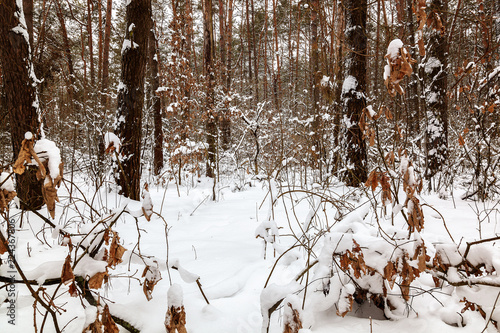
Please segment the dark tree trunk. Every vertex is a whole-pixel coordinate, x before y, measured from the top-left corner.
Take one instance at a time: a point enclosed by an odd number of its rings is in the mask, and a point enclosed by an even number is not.
[[[33,29],[33,0],[23,0],[23,8],[26,24],[27,29],[29,37],[29,44],[30,44],[32,48],[34,44]]]
[[[91,75],[90,81],[92,88],[93,89],[95,81],[95,70],[94,68],[93,49],[92,24],[92,7],[91,0],[87,0],[87,22],[88,44],[89,51],[90,69],[90,77]]]
[[[448,112],[447,83],[447,69],[448,63],[447,59],[448,47],[446,33],[432,29],[429,35],[427,61],[424,68],[426,83],[425,95],[427,114],[426,142],[427,158],[427,166],[426,177],[429,181],[437,172],[442,171],[448,155],[448,143],[447,139],[448,129]],[[447,2],[443,0],[433,0],[430,5],[430,11],[429,18],[433,15],[438,15],[444,27],[446,27],[447,17]]]
[[[68,70],[70,87],[69,91],[70,95],[70,99],[72,99],[73,95],[74,73],[74,69],[72,56],[70,47],[70,43],[65,22],[60,1],[61,0],[56,0],[55,3],[56,9],[56,13],[60,24],[61,32],[63,40],[64,50],[65,55],[68,66]]]
[[[212,0],[204,0],[203,4],[204,26],[204,60],[203,73],[205,77],[206,92],[205,113],[207,118],[206,125],[208,152],[207,168],[206,175],[209,177],[215,177],[216,155],[217,133],[217,119],[214,108],[214,75],[213,71],[214,55],[213,19],[212,8]]]
[[[109,53],[110,45],[111,27],[112,5],[112,0],[107,0],[106,14],[105,21],[104,41],[103,50],[102,68],[101,97],[101,105],[105,108],[106,112],[109,108],[108,86],[109,84]]]
[[[406,90],[407,102],[407,127],[410,138],[414,138],[420,134],[420,112],[418,88],[419,83],[416,75],[411,75],[409,79],[408,89]],[[406,25],[407,29],[408,43],[410,46],[410,52],[413,59],[418,59],[418,48],[415,42],[415,27],[412,6],[413,0],[406,0],[407,9],[406,10]]]
[[[349,186],[358,186],[367,180],[367,158],[366,145],[363,139],[363,135],[359,126],[359,121],[363,110],[366,105],[365,95],[366,93],[366,70],[367,42],[366,24],[367,18],[367,0],[349,0],[345,2],[345,18],[346,22],[345,31],[345,43],[347,51],[346,72],[342,90],[341,98],[343,103],[342,140],[341,146],[346,150],[345,159],[345,170],[340,178]]]
[[[314,133],[312,139],[313,151],[312,155],[315,162],[317,163],[321,157],[323,149],[322,147],[320,114],[319,110],[320,96],[320,87],[321,73],[319,67],[319,50],[318,43],[319,7],[319,0],[314,0],[310,2],[311,4],[311,59],[310,57],[311,65],[311,75],[312,97],[311,115],[313,116],[312,129]]]
[[[221,71],[221,82],[222,88],[224,95],[228,97],[229,91],[227,84],[227,75],[228,77],[227,68],[227,24],[228,24],[225,11],[226,11],[226,1],[222,0],[218,0],[219,10],[219,48]],[[230,137],[230,122],[228,104],[225,104],[221,110],[221,113],[219,118],[220,122],[221,136],[221,148],[225,150],[229,149]]]
[[[115,173],[117,183],[121,188],[120,193],[134,200],[140,200],[141,161],[142,123],[142,117],[144,97],[144,88],[145,70],[148,53],[148,40],[151,18],[151,0],[133,0],[126,7],[126,34],[122,54],[122,63],[121,86],[118,93],[117,123],[115,131],[122,143],[120,154],[120,165]]]
[[[161,103],[160,96],[157,95],[157,90],[159,87],[159,72],[158,63],[157,40],[154,27],[152,23],[149,35],[149,58],[150,76],[151,74],[150,83],[151,105],[154,121],[154,139],[153,160],[154,174],[159,175],[164,165],[163,154],[163,133],[162,122]]]
[[[227,94],[231,94],[232,72],[232,43],[233,11],[233,0],[228,0],[227,20],[225,32],[226,34],[225,44],[226,42],[226,75],[224,83]],[[229,110],[226,109],[226,111],[221,122],[222,142],[224,150],[230,148],[231,136],[231,116]]]
[[[0,60],[3,72],[3,84],[4,98],[2,103],[10,118],[11,137],[14,155],[16,159],[27,131],[39,135],[40,122],[37,107],[37,101],[33,68],[29,46],[29,40],[28,33],[19,21],[19,17],[23,17],[22,8],[17,8],[15,0],[4,0],[0,5]],[[41,182],[37,181],[33,171],[29,167],[24,174],[17,176],[17,186],[16,190],[19,198],[26,202],[32,209],[40,209],[43,204]]]

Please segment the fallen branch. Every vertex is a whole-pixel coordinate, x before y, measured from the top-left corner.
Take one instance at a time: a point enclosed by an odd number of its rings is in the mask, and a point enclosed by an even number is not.
[[[90,291],[90,289],[88,286],[88,281],[81,277],[76,277],[75,280],[79,287],[81,291],[83,296],[88,303],[93,306],[97,306],[98,304],[96,300],[94,298]],[[115,323],[121,326],[127,330],[132,333],[140,333],[140,330],[125,320],[120,318],[113,315],[111,315],[112,319],[116,322]]]

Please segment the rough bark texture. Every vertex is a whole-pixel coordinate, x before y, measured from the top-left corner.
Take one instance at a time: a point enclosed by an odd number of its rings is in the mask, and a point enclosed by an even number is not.
[[[343,104],[342,139],[341,146],[346,150],[345,159],[345,170],[341,175],[341,179],[349,186],[358,186],[366,181],[367,177],[366,163],[367,159],[366,145],[363,139],[363,136],[359,126],[359,120],[366,103],[365,97],[366,87],[366,66],[367,44],[366,24],[367,18],[367,0],[349,0],[345,2],[345,18],[346,22],[345,31],[345,43],[347,51],[346,68],[346,72],[341,97]]]
[[[109,75],[109,54],[110,44],[111,28],[112,6],[112,0],[107,0],[106,14],[105,19],[105,25],[104,40],[103,51],[102,67],[101,97],[101,105],[104,106],[105,110],[109,110],[109,99],[108,95]]]
[[[132,0],[126,8],[126,37],[122,54],[122,64],[121,85],[118,96],[117,122],[115,131],[122,142],[121,155],[120,160],[121,164],[115,172],[117,184],[121,187],[120,193],[134,200],[140,200],[141,156],[141,143],[142,117],[144,97],[144,86],[145,70],[148,52],[148,40],[151,18],[151,0]]]
[[[427,153],[427,166],[426,177],[429,181],[437,172],[441,171],[448,155],[448,144],[447,140],[448,128],[448,110],[447,85],[448,45],[446,35],[447,34],[433,28],[429,37],[427,55],[427,61],[424,68],[426,83],[425,97],[427,113],[426,143]],[[427,16],[438,15],[444,27],[446,27],[446,17],[447,5],[446,1],[440,0],[433,0],[429,6],[430,14]]]
[[[157,44],[157,40],[154,28],[152,23],[149,35],[149,62],[151,79],[150,77],[151,111],[153,113],[154,123],[154,150],[153,148],[154,157],[153,166],[155,175],[159,175],[164,165],[163,154],[163,133],[162,124],[161,101],[156,92],[159,87],[159,72],[158,63]]]
[[[70,99],[72,99],[73,93],[74,75],[74,71],[73,60],[71,52],[70,43],[64,18],[60,1],[56,0],[55,3],[56,9],[56,13],[60,24],[61,32],[63,40],[64,50],[65,55],[68,66],[68,70],[70,87],[69,93],[70,95]]]
[[[214,55],[213,19],[212,8],[212,0],[204,0],[203,4],[204,26],[204,67],[203,65],[205,79],[206,91],[205,113],[207,117],[206,124],[208,151],[207,170],[206,175],[213,178],[215,174],[216,156],[217,130],[217,119],[214,108],[214,75],[213,71]]]
[[[413,137],[416,137],[420,131],[420,112],[419,101],[418,86],[419,84],[417,75],[412,74],[409,79],[408,88],[406,89],[407,103],[407,125],[409,134]],[[410,45],[410,52],[413,59],[418,59],[418,48],[415,42],[415,26],[412,8],[412,0],[406,0],[407,9],[406,10],[406,23],[408,43],[406,44]]]
[[[226,0],[219,0],[219,21],[221,22],[219,25],[220,33],[219,46],[221,65],[222,66],[221,73],[222,88],[224,95],[229,96],[230,90],[230,72],[229,74],[230,66],[230,45],[232,30],[232,0],[230,0],[226,6]],[[230,148],[231,132],[231,123],[228,106],[228,102],[221,111],[220,123],[221,137],[221,145],[222,149],[226,150]],[[227,6],[227,16],[226,13],[226,8]]]
[[[4,0],[0,5],[0,60],[3,72],[3,84],[4,98],[2,102],[6,111],[9,115],[11,135],[14,156],[17,156],[26,132],[38,133],[40,126],[36,103],[36,93],[33,68],[31,62],[28,32],[20,26],[19,18],[24,16],[21,8],[16,8],[16,0]],[[16,191],[19,197],[34,209],[40,209],[43,203],[41,183],[37,181],[33,171],[28,168],[24,174],[17,177],[17,186]]]
[[[323,151],[321,137],[322,137],[319,105],[320,99],[320,87],[321,73],[319,67],[319,57],[318,36],[319,16],[318,18],[319,10],[319,0],[314,0],[310,2],[311,4],[311,59],[310,57],[311,65],[311,75],[312,97],[312,101],[311,114],[314,118],[312,125],[312,130],[314,133],[312,140],[312,144],[314,148],[313,153],[313,159],[316,163],[320,159]]]

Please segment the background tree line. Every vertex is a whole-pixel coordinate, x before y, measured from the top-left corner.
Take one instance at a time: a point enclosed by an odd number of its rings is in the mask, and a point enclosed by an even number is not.
[[[61,146],[67,171],[83,171],[98,185],[108,176],[103,136],[107,132],[116,132],[123,139],[121,172],[117,165],[114,173],[125,195],[138,199],[141,175],[170,177],[181,183],[194,174],[205,174],[217,181],[220,177],[241,172],[294,178],[303,182],[328,182],[335,176],[354,186],[364,183],[373,167],[382,164],[390,151],[406,151],[428,181],[429,188],[440,189],[452,184],[457,174],[470,174],[471,194],[483,198],[498,190],[499,79],[500,1],[384,0],[303,1],[285,0],[185,0],[103,1],[23,0],[23,10],[29,37],[26,45],[12,53],[16,3],[10,0],[0,7],[1,117],[2,165],[11,162],[27,129],[37,133],[40,123],[44,123],[44,132]],[[384,85],[387,45],[396,38],[400,38],[415,61],[412,74],[402,80],[403,93],[390,94]],[[370,121],[367,128],[359,125],[367,107],[386,117]],[[18,76],[16,85],[9,74],[31,66],[36,76]],[[19,91],[19,85],[28,86],[30,91]],[[36,84],[26,85],[28,79],[38,80]],[[349,85],[352,76],[357,84]]]

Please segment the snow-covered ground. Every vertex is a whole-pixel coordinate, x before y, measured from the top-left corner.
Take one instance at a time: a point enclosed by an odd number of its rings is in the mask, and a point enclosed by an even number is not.
[[[141,210],[141,203],[129,201],[103,188],[94,196],[86,182],[79,182],[89,203],[107,208],[109,212],[125,205],[132,214],[124,213],[113,228],[119,234],[121,245],[126,248],[122,263],[109,270],[109,283],[97,291],[113,315],[123,318],[143,332],[165,332],[164,321],[167,308],[167,293],[172,283],[180,285],[183,291],[188,333],[234,333],[261,332],[263,320],[261,304],[274,300],[278,295],[261,294],[272,271],[268,286],[292,288],[291,284],[307,265],[307,253],[300,247],[286,253],[273,268],[278,257],[297,241],[291,229],[297,234],[310,220],[312,207],[321,207],[316,220],[318,227],[307,232],[316,242],[319,255],[325,235],[316,236],[312,234],[321,228],[336,231],[333,205],[319,205],[319,200],[313,203],[309,193],[297,192],[279,198],[273,208],[270,203],[280,191],[272,182],[251,180],[241,189],[236,190],[232,184],[217,189],[217,201],[212,201],[212,182],[203,178],[191,184],[178,187],[171,183],[166,187],[149,185],[155,213],[149,222],[143,217],[133,218],[134,212]],[[480,303],[489,318],[499,289],[488,287],[467,287],[434,289],[430,274],[423,274],[414,284],[432,292],[413,290],[406,314],[392,320],[377,319],[377,311],[365,308],[355,309],[344,318],[337,316],[335,307],[312,280],[302,319],[305,328],[300,332],[328,333],[355,332],[447,332],[478,333],[484,329],[486,323],[477,311],[461,312],[465,304],[459,302],[465,295],[469,301]],[[32,212],[21,219],[18,210],[11,208],[10,215],[16,222],[16,256],[28,279],[42,280],[60,277],[62,266],[69,250],[67,246],[61,246],[61,237]],[[485,207],[470,201],[461,201],[458,189],[444,200],[435,195],[424,195],[421,200],[441,213],[456,244],[497,236],[500,218],[494,211],[481,224],[480,238],[477,210],[484,217]],[[16,284],[16,326],[8,323],[8,288],[0,288],[0,332],[34,332],[33,298],[22,284]],[[62,309],[58,319],[65,332],[79,332],[95,319],[96,309],[79,297],[69,297],[67,286],[61,286],[54,303]],[[59,191],[61,202],[57,207],[54,223],[68,232],[83,234],[90,232],[94,224],[88,220],[90,212],[83,200],[69,205],[67,195],[69,184],[65,183]],[[440,215],[424,205],[425,227],[421,234],[427,245],[452,242]],[[156,260],[163,279],[155,285],[151,300],[147,301],[140,283],[145,264],[154,265]],[[279,230],[275,248],[269,243],[265,252],[263,238],[256,238],[256,230],[262,232],[262,222],[274,221]],[[346,217],[352,223],[375,224],[373,209],[368,207]],[[283,332],[283,309],[279,308],[271,315],[270,333]],[[390,218],[381,218],[382,227],[391,232],[407,233],[405,225],[390,222]],[[83,261],[76,266],[75,274],[100,269],[96,263]],[[339,187],[330,193],[314,187],[310,191],[337,196],[346,189]],[[9,268],[5,261],[0,267],[0,276],[9,276]],[[37,327],[39,332],[45,311],[39,306],[41,312],[37,314]],[[54,332],[53,325],[49,315],[44,332]],[[210,304],[206,302],[195,281],[197,277]],[[46,292],[52,296],[57,286],[47,286]],[[352,237],[366,233],[361,226]],[[73,236],[72,242],[75,246],[82,236]],[[450,325],[458,322],[460,317],[467,326]],[[105,218],[94,212],[94,222]],[[486,332],[496,332],[491,322]],[[488,207],[496,209],[496,202],[488,202]],[[362,206],[362,199],[350,204]],[[311,279],[319,272],[311,269]],[[132,250],[143,255],[141,260]],[[48,216],[44,207],[40,213]],[[491,242],[488,247],[497,248]],[[298,294],[302,301],[303,291]],[[173,265],[179,269],[167,268]]]

